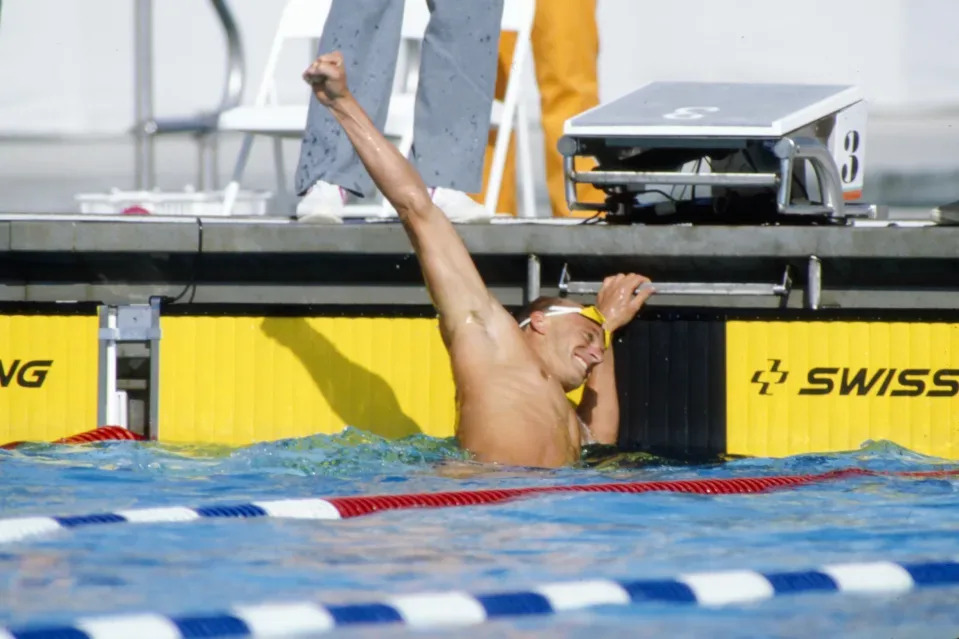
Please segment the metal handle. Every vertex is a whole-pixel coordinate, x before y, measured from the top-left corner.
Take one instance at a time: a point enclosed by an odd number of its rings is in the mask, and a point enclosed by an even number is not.
[[[657,294],[674,295],[702,295],[737,296],[785,296],[789,294],[792,284],[792,279],[788,265],[784,270],[783,279],[778,283],[727,283],[705,282],[657,282],[642,285],[641,288],[655,287]],[[560,277],[559,288],[561,294],[594,294],[599,292],[603,282],[577,281],[571,280],[567,265],[564,264]]]
[[[149,119],[142,125],[148,135],[171,133],[192,133],[201,134],[210,133],[215,130],[219,113],[240,104],[245,82],[245,67],[243,45],[235,19],[225,0],[209,0],[218,17],[226,37],[227,49],[227,60],[226,79],[222,96],[219,105],[210,112],[193,116]]]
[[[827,148],[816,139],[803,137],[780,139],[773,147],[774,154],[779,158],[782,181],[777,197],[778,212],[785,214],[830,214],[834,217],[842,217],[844,213],[844,203],[841,179],[835,161]],[[824,200],[824,206],[803,206],[791,204],[791,178],[795,160],[807,159],[814,168]]]

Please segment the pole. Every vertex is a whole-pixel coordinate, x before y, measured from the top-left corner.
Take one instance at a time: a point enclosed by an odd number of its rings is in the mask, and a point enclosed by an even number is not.
[[[153,108],[153,93],[152,0],[135,0],[134,18],[135,56],[134,81],[134,114],[135,158],[135,189],[152,189],[155,183],[155,159],[153,131],[155,127]]]

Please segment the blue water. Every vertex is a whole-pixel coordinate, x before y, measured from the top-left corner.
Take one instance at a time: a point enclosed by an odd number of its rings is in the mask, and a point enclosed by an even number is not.
[[[930,561],[959,559],[959,480],[857,477],[758,495],[708,496],[669,494],[569,494],[542,496],[494,506],[391,512],[334,522],[271,519],[205,520],[185,523],[94,526],[0,545],[0,625],[66,622],[81,615],[151,611],[169,615],[219,611],[233,604],[311,599],[326,603],[359,603],[411,592],[457,590],[493,592],[524,589],[549,581],[591,578],[670,578],[684,572],[735,569],[782,571],[850,561]],[[155,506],[194,506],[271,499],[627,481],[813,473],[851,467],[879,470],[930,470],[955,467],[880,441],[848,453],[690,465],[641,456],[557,470],[491,469],[468,463],[452,442],[420,436],[393,443],[352,429],[337,436],[319,436],[240,448],[183,446],[121,442],[77,447],[34,445],[0,453],[0,517],[85,514]],[[811,594],[716,609],[663,605],[610,606],[534,619],[512,619],[456,630],[454,636],[633,637],[959,637],[959,588],[941,588],[890,596]],[[426,633],[394,627],[389,635],[450,636],[450,632]],[[346,636],[383,636],[384,627],[345,631]]]

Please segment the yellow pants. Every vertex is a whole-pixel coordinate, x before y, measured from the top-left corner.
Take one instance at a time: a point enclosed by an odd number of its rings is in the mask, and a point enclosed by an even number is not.
[[[597,62],[599,46],[596,19],[596,0],[537,0],[531,42],[537,82],[541,98],[541,120],[544,133],[546,178],[553,216],[591,217],[593,212],[569,211],[565,199],[562,157],[557,149],[557,143],[562,134],[564,122],[569,118],[598,104]],[[515,134],[505,166],[497,211],[516,214]],[[511,32],[502,34],[500,43],[496,98],[503,99],[507,83],[509,66],[516,38]],[[604,194],[589,185],[578,185],[577,196],[581,201],[602,202]],[[496,132],[491,132],[486,154],[483,188],[485,194]],[[577,170],[588,170],[592,165],[585,161],[581,167],[578,161]]]

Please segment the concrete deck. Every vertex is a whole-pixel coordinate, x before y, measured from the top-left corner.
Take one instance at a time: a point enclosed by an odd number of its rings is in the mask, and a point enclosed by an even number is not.
[[[232,218],[122,218],[70,215],[0,215],[0,301],[20,303],[51,302],[143,303],[155,295],[186,300],[189,304],[370,306],[430,306],[419,268],[403,229],[397,223],[314,225],[269,218],[243,220]],[[655,296],[653,305],[712,307],[801,308],[807,305],[810,260],[814,255],[821,263],[822,307],[853,309],[959,309],[959,226],[744,227],[716,226],[612,226],[514,222],[464,225],[457,227],[487,284],[505,305],[518,305],[538,294],[557,294],[561,272],[566,266],[576,281],[597,281],[610,272],[641,271],[659,282],[777,283],[789,272],[792,286],[786,296]]]
[[[576,225],[514,222],[494,223],[457,225],[457,229],[473,255],[525,256],[531,254],[655,259],[665,257],[694,258],[805,258],[813,254],[824,259],[959,259],[959,226],[868,226],[834,227],[820,226],[800,227],[662,226]],[[413,253],[408,239],[399,223],[322,225],[275,219],[202,218],[202,227],[196,218],[140,218],[100,216],[0,214],[0,250],[11,252],[125,253],[282,254],[337,254],[404,255]]]

